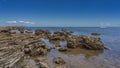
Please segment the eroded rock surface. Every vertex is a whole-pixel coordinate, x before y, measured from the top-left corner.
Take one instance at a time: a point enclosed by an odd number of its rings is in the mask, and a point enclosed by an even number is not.
[[[103,50],[104,49],[104,45],[101,40],[100,38],[97,38],[85,36],[80,36],[76,37],[70,38],[67,40],[67,47],[70,48],[78,48],[76,47],[82,48],[94,50]]]
[[[21,59],[27,60],[23,58],[26,56],[24,55],[35,56],[42,56],[46,55],[48,51],[50,51],[51,48],[48,46],[43,42],[34,36],[35,35],[29,34],[24,34],[24,31],[23,27],[3,27],[5,28],[0,28],[0,68],[16,68],[16,65],[17,65],[17,68],[21,68],[24,67],[28,68],[30,67],[26,65],[27,63],[28,62],[24,63],[26,61],[21,61]],[[9,32],[12,30],[19,30],[21,34],[11,33]],[[18,66],[17,64],[19,63],[19,64]]]

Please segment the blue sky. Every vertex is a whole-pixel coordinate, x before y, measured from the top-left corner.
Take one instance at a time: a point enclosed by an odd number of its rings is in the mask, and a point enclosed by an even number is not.
[[[120,0],[0,0],[0,26],[18,25],[29,26],[71,26],[75,27],[98,26],[102,25],[109,26],[120,26]]]

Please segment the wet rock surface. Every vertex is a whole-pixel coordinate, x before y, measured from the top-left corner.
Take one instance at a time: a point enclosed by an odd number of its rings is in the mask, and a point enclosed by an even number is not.
[[[35,34],[34,34],[31,32],[25,32],[25,28],[23,27],[19,27],[15,26],[17,27],[0,27],[0,68],[8,68],[6,67],[12,68],[16,68],[15,66],[19,66],[17,68],[23,68],[21,67],[27,68],[32,68],[30,67],[29,67],[28,62],[29,59],[26,59],[26,57],[31,57],[42,56],[46,56],[49,51],[50,53],[50,51],[52,47],[48,46],[45,42],[40,39],[41,38],[46,38],[50,40],[54,44],[53,48],[56,49],[61,52],[66,52],[70,49],[80,48],[84,49],[95,50],[103,50],[105,48],[103,43],[100,38],[91,37],[85,36],[76,36],[72,35],[72,32],[69,32],[65,29],[63,29],[59,32],[54,32],[52,36],[51,33],[49,30],[43,30],[39,29],[35,30]],[[49,66],[45,63],[43,61],[39,61],[38,63],[38,67],[36,68],[49,68]],[[56,57],[54,60],[55,63],[58,64],[65,64],[65,61],[60,57]],[[58,43],[61,41],[66,41],[67,43],[67,45],[66,46],[62,46]],[[12,30],[16,30],[20,32],[18,33],[15,31],[16,32],[12,32]],[[22,62],[21,59],[24,59]]]
[[[59,51],[64,52],[68,50],[67,47],[62,47],[58,48]]]
[[[30,43],[28,43],[28,44],[24,46],[24,53],[27,54],[31,56],[38,56],[41,55],[39,56],[43,55],[42,56],[46,55],[48,51],[50,51],[51,48],[48,46],[43,42],[39,40],[35,40],[37,41],[34,41]]]
[[[101,35],[101,34],[97,32],[93,32],[93,33],[90,34],[92,35]]]
[[[53,62],[54,60],[54,63],[59,64],[65,64],[65,62],[61,57],[58,57],[54,58]]]
[[[57,41],[55,40],[61,41],[63,41],[67,40],[68,36],[69,37],[73,35],[69,32],[68,32],[64,29],[63,28],[61,32],[54,32],[54,33],[50,38],[51,41]]]
[[[67,47],[70,48],[78,48],[76,47],[82,48],[94,50],[103,50],[104,49],[104,45],[101,40],[100,38],[97,38],[85,36],[80,36],[76,37],[70,38],[67,40]]]
[[[23,64],[23,62],[24,62],[26,61],[21,61],[21,59],[22,59],[26,56],[24,55],[35,56],[42,56],[46,55],[48,51],[50,51],[51,48],[45,44],[45,43],[38,39],[36,39],[36,37],[34,35],[30,34],[24,34],[24,28],[22,27],[3,27],[5,28],[0,28],[0,68],[5,68],[3,67],[8,68],[8,67],[11,68],[15,68],[16,64],[19,62],[20,67],[16,67],[18,68],[22,68],[22,67],[27,65]],[[9,32],[12,30],[16,30],[20,31],[21,34],[11,33]]]
[[[40,62],[37,64],[39,67],[40,68],[49,68],[49,67],[46,63],[42,62]]]
[[[37,29],[35,31],[35,35],[40,36],[42,38],[49,38],[51,36],[51,32],[49,30],[45,30]]]

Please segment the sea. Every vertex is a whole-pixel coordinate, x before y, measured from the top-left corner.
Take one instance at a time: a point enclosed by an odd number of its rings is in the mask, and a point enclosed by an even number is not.
[[[91,33],[93,32],[97,32],[101,33],[101,35],[97,37],[100,37],[106,47],[110,48],[110,50],[91,50],[77,49],[73,49],[68,52],[60,52],[56,49],[51,50],[47,55],[47,60],[45,61],[49,64],[50,68],[64,68],[64,66],[62,67],[58,65],[58,66],[53,63],[53,58],[57,57],[61,57],[65,60],[66,64],[65,66],[68,68],[120,68],[120,27],[110,27],[104,28],[96,27],[64,27],[65,28],[68,30],[66,31],[72,31],[74,35],[83,35],[92,36]],[[36,29],[50,30],[51,32],[52,33],[56,31],[61,31],[61,30],[63,27],[27,27],[27,28],[31,28],[34,31]],[[45,41],[47,45],[51,46],[55,45],[50,42],[49,41],[48,39],[44,39],[44,41]],[[61,42],[61,45],[66,46],[66,42]]]

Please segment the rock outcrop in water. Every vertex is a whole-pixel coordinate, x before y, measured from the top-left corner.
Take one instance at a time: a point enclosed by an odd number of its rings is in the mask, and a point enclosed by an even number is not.
[[[60,32],[54,32],[54,34],[50,37],[50,41],[51,40],[55,41],[53,40],[57,41],[56,40],[60,41],[64,41],[67,40],[68,36],[69,37],[73,35],[71,33],[66,31],[67,30],[63,30]]]
[[[40,36],[42,38],[49,38],[51,36],[51,32],[49,30],[45,30],[37,29],[35,31],[35,35]]]
[[[101,35],[101,34],[97,32],[93,32],[93,33],[90,34],[92,35]]]
[[[25,61],[21,61],[21,59],[27,60],[23,58],[27,56],[31,57],[40,56],[45,56],[51,49],[51,47],[46,44],[41,40],[39,39],[42,38],[46,38],[50,40],[51,41],[67,41],[67,45],[66,47],[62,47],[59,45],[55,45],[55,48],[59,50],[58,51],[64,52],[68,50],[68,48],[80,48],[94,50],[103,50],[105,48],[103,43],[102,42],[100,38],[97,38],[85,36],[76,36],[72,35],[72,33],[67,31],[66,29],[62,29],[62,31],[60,32],[54,32],[52,36],[51,33],[49,30],[43,30],[39,29],[35,30],[35,34],[29,33],[23,33],[25,32],[25,28],[23,27],[1,27],[0,30],[0,67],[3,68],[7,68],[7,67],[11,68],[15,68],[16,64],[17,66],[17,68],[20,68],[25,67],[27,62]],[[61,58],[59,57],[55,59],[55,63],[58,64],[65,64],[65,61]],[[15,30],[19,31],[19,35],[17,32],[12,32],[10,31]],[[40,66],[41,64],[41,63],[39,64]],[[18,65],[19,63],[19,67]],[[29,68],[29,66],[27,67]],[[43,67],[44,67],[44,66],[41,66]],[[42,64],[43,65],[45,64]]]
[[[97,38],[85,36],[80,36],[76,37],[68,38],[67,43],[67,47],[70,48],[78,48],[76,47],[82,48],[94,50],[103,50],[104,49],[104,45],[101,40],[100,38]]]

